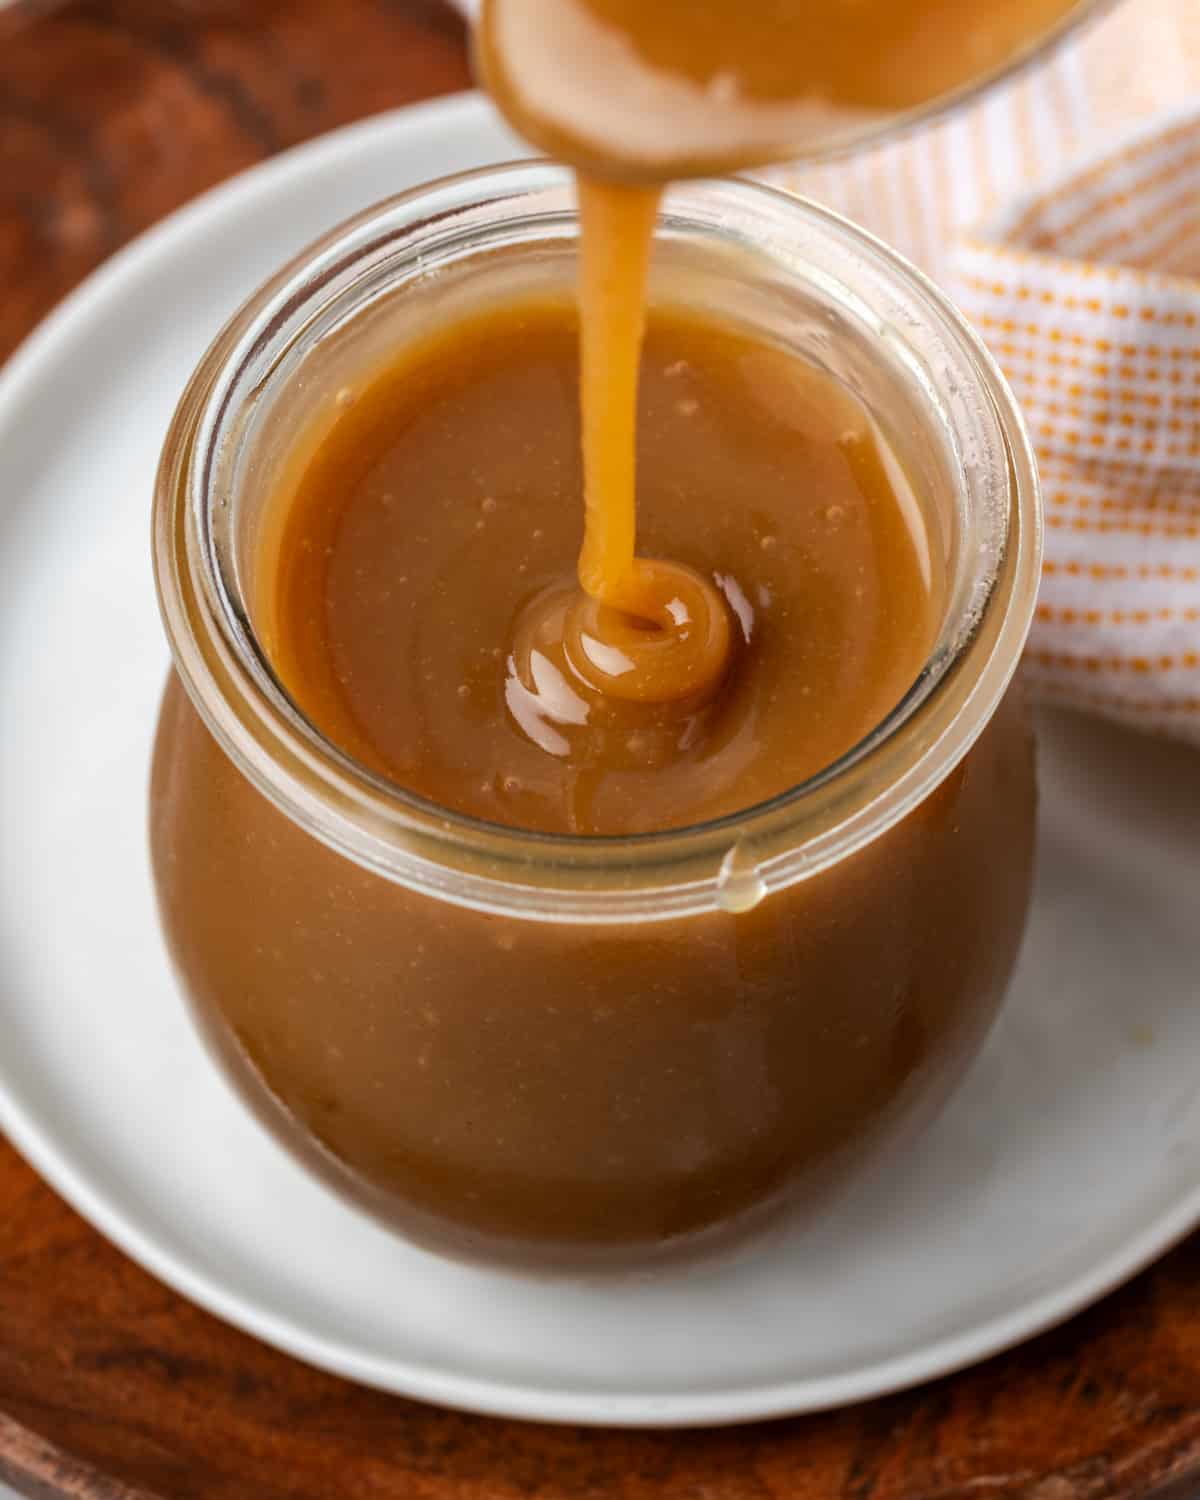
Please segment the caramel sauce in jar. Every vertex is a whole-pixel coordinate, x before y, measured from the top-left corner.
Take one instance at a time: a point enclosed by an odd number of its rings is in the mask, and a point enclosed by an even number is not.
[[[614,554],[654,571],[650,594],[604,598],[603,570],[587,589],[578,317],[536,229],[513,251],[506,214],[551,223],[552,168],[515,171],[508,200],[489,175],[380,212],[377,239],[358,229],[360,302],[330,310],[303,265],[251,303],[195,378],[167,444],[155,512],[158,580],[178,668],[162,707],[151,790],[151,840],[164,932],[202,1028],[255,1110],[319,1174],[405,1232],[457,1251],[528,1258],[643,1257],[718,1234],[852,1174],[866,1152],[935,1111],[976,1052],[999,1005],[1021,937],[1030,887],[1035,793],[1029,723],[1010,678],[1031,613],[1037,565],[1036,480],[1010,397],[948,309],[886,254],[816,210],[744,184],[712,185],[675,200],[633,384],[637,534],[617,528]],[[459,305],[462,282],[526,264],[525,288]],[[471,260],[459,222],[474,206],[497,235]],[[394,305],[371,299],[381,276],[375,247],[397,256]],[[766,247],[748,270],[724,241],[731,223]],[[741,274],[752,318],[723,307],[722,290]],[[843,313],[820,302],[841,273],[856,281]],[[816,266],[812,306],[790,296],[806,261]],[[928,364],[950,372],[944,399],[913,373]]]

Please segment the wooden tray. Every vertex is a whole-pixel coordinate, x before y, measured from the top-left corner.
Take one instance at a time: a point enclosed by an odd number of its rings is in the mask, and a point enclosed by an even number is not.
[[[1098,1308],[1010,1355],[921,1390],[831,1415],[723,1431],[633,1434],[526,1425],[467,1417],[369,1392],[306,1368],[227,1328],[162,1287],[98,1237],[0,1142],[0,1474],[32,1496],[120,1500],[386,1500],[651,1500],[1136,1500],[1195,1500],[1200,1494],[1200,1237]],[[462,24],[434,0],[45,0],[0,10],[0,353],[3,358],[55,301],[120,244],[190,196],[249,163],[356,116],[468,84]]]

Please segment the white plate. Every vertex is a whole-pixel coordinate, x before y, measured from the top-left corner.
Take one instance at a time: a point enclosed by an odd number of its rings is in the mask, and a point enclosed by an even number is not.
[[[159,942],[147,863],[143,808],[152,725],[167,661],[151,589],[148,519],[155,458],[172,406],[191,367],[222,320],[265,274],[316,234],[369,202],[421,179],[514,154],[485,105],[468,97],[376,119],[284,156],[200,200],[114,259],[56,312],[0,376],[0,1127],[66,1198],[129,1254],[198,1303],[292,1354],[370,1384],[448,1404],[533,1418],[632,1424],[718,1423],[827,1406],[895,1389],[983,1357],[1078,1309],[1156,1256],[1200,1218],[1200,758],[1079,721],[1055,720],[1044,737],[1042,845],[1036,910],[1018,981],[996,1033],[948,1113],[919,1147],[874,1175],[815,1227],[776,1232],[720,1259],[647,1277],[534,1278],[462,1267],[406,1246],[312,1183],[237,1103],[194,1035]]]

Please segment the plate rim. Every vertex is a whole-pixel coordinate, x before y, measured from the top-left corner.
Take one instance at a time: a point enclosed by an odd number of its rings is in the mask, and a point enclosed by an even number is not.
[[[1169,1250],[1200,1222],[1200,1182],[1082,1273],[1065,1275],[1061,1284],[1015,1309],[989,1316],[968,1330],[934,1337],[920,1348],[830,1375],[739,1384],[726,1391],[676,1394],[568,1390],[535,1381],[440,1371],[415,1359],[376,1355],[314,1332],[296,1319],[257,1305],[252,1295],[229,1284],[120,1206],[86,1168],[55,1142],[53,1130],[39,1123],[36,1110],[23,1108],[0,1079],[0,1131],[43,1179],[97,1231],[149,1273],[203,1310],[290,1356],[344,1378],[394,1394],[488,1416],[547,1422],[634,1428],[677,1428],[738,1424],[823,1410],[873,1399],[957,1372],[1043,1332],[1105,1296]],[[502,140],[500,122],[479,93],[470,91],[372,115],[256,164],[201,194],[135,238],[92,272],[36,326],[0,369],[0,426],[19,405],[26,386],[36,382],[75,339],[86,339],[88,321],[115,294],[186,244],[214,214],[236,217],[266,184],[276,190],[320,167],[352,156],[358,144],[379,134],[453,130]]]

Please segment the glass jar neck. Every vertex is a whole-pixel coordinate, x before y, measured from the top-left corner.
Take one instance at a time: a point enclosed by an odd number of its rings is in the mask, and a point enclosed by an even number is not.
[[[1032,618],[1042,542],[1036,476],[1028,440],[1009,390],[981,344],[931,283],[870,236],[810,203],[740,180],[684,185],[668,194],[657,237],[654,280],[673,300],[736,313],[849,385],[894,443],[916,490],[929,497],[945,552],[948,598],[941,633],[916,683],[890,715],[839,761],[799,787],[729,818],[669,832],[617,838],[535,834],[472,820],[398,789],[354,764],[300,714],[274,675],[254,630],[252,567],[272,467],[298,438],[313,391],[338,387],[339,371],[364,368],[372,339],[397,339],[457,310],[571,277],[579,227],[568,173],[547,164],[523,164],[455,177],[389,201],[333,232],[284,270],[243,307],[210,348],[182,398],[165,446],[155,500],[155,563],[161,603],[178,673],[209,729],[244,774],[290,818],[343,855],[391,880],[467,906],[545,920],[629,922],[734,907],[750,889],[758,898],[849,855],[897,822],[949,774],[987,723],[1016,666]]]

